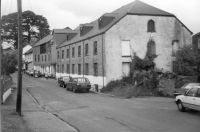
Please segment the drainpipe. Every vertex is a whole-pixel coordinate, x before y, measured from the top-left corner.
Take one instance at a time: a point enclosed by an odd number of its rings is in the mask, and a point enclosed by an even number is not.
[[[105,34],[102,34],[102,66],[103,80],[103,88],[104,86],[104,53],[103,55],[104,49],[103,51],[104,47],[103,48],[104,44],[104,40],[103,35]]]
[[[84,78],[85,70],[85,66],[84,53],[84,42],[86,41],[83,41],[83,76]]]

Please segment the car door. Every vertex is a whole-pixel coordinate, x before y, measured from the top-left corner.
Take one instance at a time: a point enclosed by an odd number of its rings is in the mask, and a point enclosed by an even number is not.
[[[196,109],[196,104],[195,106],[196,102],[196,94],[198,89],[196,88],[191,88],[185,95],[183,99],[183,104],[184,106],[192,109]]]
[[[199,110],[200,112],[200,88],[198,88],[198,90],[196,94],[195,104],[196,106],[196,110]]]

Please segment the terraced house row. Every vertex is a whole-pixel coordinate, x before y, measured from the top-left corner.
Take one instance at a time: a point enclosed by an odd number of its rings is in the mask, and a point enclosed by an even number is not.
[[[52,34],[44,38],[35,45],[33,50],[35,58],[34,62],[35,70],[46,71],[58,77],[68,75],[74,77],[83,76],[88,78],[92,84],[97,84],[101,87],[105,86],[110,81],[122,78],[124,76],[128,76],[130,71],[130,66],[131,60],[135,54],[141,58],[144,58],[147,52],[152,55],[157,55],[155,60],[156,68],[162,69],[165,71],[173,71],[174,60],[176,51],[183,47],[192,43],[192,33],[176,16],[172,14],[137,0],[129,4],[125,5],[118,9],[110,13],[106,13],[97,19],[89,23],[84,24],[80,24],[77,28],[73,30],[69,28],[65,29],[53,30]]]

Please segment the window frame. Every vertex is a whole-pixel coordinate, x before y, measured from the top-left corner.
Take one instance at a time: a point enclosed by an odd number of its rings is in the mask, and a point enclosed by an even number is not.
[[[79,45],[78,48],[78,57],[81,57],[81,45]]]
[[[155,27],[155,21],[151,19],[151,21],[150,19],[147,23],[147,32],[153,33],[151,32],[156,32]]]
[[[75,47],[72,47],[72,58],[75,58]]]
[[[88,56],[89,52],[89,47],[88,43],[86,44],[85,45],[85,56]]]
[[[94,76],[98,76],[99,72],[98,74],[98,63],[94,63],[93,66]]]
[[[95,55],[99,54],[98,53],[97,41],[94,41],[93,44],[93,54]]]

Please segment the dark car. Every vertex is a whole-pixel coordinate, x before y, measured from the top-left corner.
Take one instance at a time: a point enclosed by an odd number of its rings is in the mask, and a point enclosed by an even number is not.
[[[37,77],[41,77],[41,73],[38,71],[34,71],[34,77],[39,78]]]
[[[74,78],[70,80],[67,86],[67,90],[70,90],[74,92],[74,93],[80,91],[89,92],[89,91],[91,87],[90,81],[86,78],[84,77],[77,77],[79,78]]]
[[[61,87],[66,87],[70,81],[71,79],[72,81],[72,77],[68,76],[65,76],[58,78],[58,85]]]

